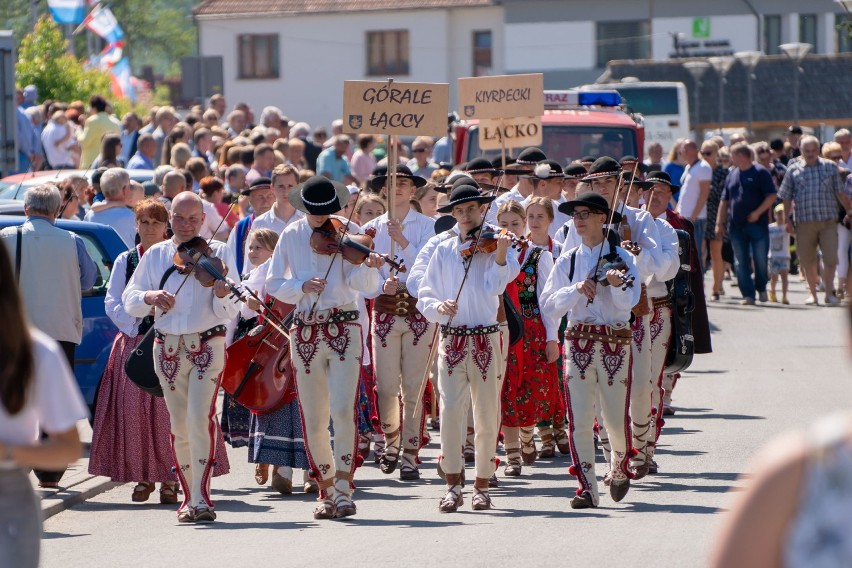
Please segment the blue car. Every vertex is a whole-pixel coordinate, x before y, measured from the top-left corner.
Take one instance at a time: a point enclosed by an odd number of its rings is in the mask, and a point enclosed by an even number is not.
[[[82,393],[90,409],[94,409],[98,387],[106,367],[114,339],[118,332],[117,328],[105,314],[105,299],[106,289],[115,259],[128,248],[112,227],[102,224],[78,221],[58,220],[55,226],[74,232],[84,240],[88,252],[98,269],[99,274],[93,288],[82,293],[83,334],[81,344],[76,348],[74,373]],[[26,220],[21,216],[0,216],[0,229],[21,224]]]

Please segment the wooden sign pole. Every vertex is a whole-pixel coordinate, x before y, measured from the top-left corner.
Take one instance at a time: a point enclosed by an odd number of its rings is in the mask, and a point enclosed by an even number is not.
[[[389,221],[394,220],[395,210],[395,195],[398,159],[398,149],[397,136],[390,134],[387,140],[387,151],[386,153],[388,169],[387,200],[388,211],[387,216]],[[390,241],[390,258],[395,258],[395,242],[392,238]],[[393,78],[388,78],[388,89],[392,88]]]

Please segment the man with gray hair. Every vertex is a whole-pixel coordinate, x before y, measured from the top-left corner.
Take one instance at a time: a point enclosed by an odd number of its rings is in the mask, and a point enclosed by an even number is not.
[[[852,169],[852,132],[845,128],[843,128],[835,132],[834,137],[834,141],[840,145],[841,149],[841,161],[837,164],[839,168]]]
[[[789,162],[788,169],[779,191],[779,197],[783,199],[787,233],[796,235],[796,248],[800,264],[804,271],[810,292],[806,305],[818,305],[817,290],[819,282],[817,249],[821,250],[823,263],[822,280],[824,285],[826,306],[840,305],[840,301],[835,294],[834,278],[838,260],[838,245],[837,226],[840,203],[849,212],[851,202],[843,190],[836,163],[820,157],[820,143],[816,137],[807,134],[799,140],[800,158]]]
[[[135,214],[127,205],[127,194],[130,182],[129,174],[122,168],[110,168],[101,176],[100,185],[101,192],[104,196],[105,201],[93,205],[84,217],[84,221],[104,224],[112,227],[120,236],[128,248],[132,248],[135,244],[136,232],[137,234]]]

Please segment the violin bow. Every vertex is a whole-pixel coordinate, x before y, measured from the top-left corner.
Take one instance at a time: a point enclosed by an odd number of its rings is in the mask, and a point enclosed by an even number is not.
[[[619,225],[623,219],[623,213],[626,200],[628,199],[634,182],[638,167],[638,160],[634,165],[630,183],[625,198],[622,202],[621,207]],[[611,205],[610,215],[607,224],[606,232],[604,237],[604,241],[608,241],[608,234],[611,229],[608,227],[614,224],[614,218],[616,205]],[[604,242],[602,242],[599,251],[598,257],[592,269],[592,274],[596,271],[601,259],[604,248]],[[619,182],[619,187],[617,187],[614,198],[615,203],[617,204],[619,195],[623,184]],[[586,304],[587,306],[593,303],[593,300],[589,299]]]
[[[340,236],[340,241],[348,235],[352,216],[357,207],[358,200],[360,199],[361,192],[359,191],[356,195],[355,201],[347,219],[347,222],[344,228],[343,232]],[[333,254],[327,270],[323,278],[326,282],[336,259],[340,253],[340,247],[333,253]],[[318,294],[312,305],[309,313],[309,317],[313,317],[314,313],[322,292],[321,290]]]

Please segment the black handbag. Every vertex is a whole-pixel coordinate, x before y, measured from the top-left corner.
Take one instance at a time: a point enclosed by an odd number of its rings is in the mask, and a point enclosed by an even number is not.
[[[153,324],[147,331],[140,342],[127,359],[124,366],[127,377],[138,387],[147,393],[157,397],[163,397],[163,391],[155,371],[153,350],[155,331]],[[160,283],[159,289],[162,289],[166,281],[176,268],[172,266],[165,273]]]
[[[508,295],[504,292],[502,299],[504,305],[509,334],[510,346],[514,346],[519,341],[523,338],[524,332],[524,325],[522,316]]]

